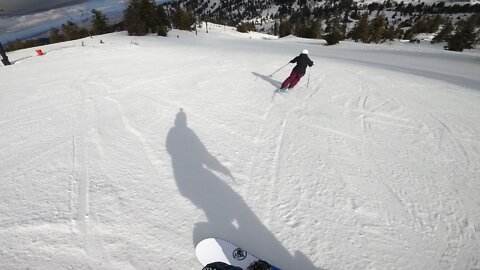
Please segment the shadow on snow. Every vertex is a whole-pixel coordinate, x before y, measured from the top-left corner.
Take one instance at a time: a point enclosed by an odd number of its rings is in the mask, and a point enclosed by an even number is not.
[[[276,80],[269,76],[257,73],[258,72],[252,72],[252,74],[268,82],[274,86],[276,90],[277,89],[280,88],[282,83]]]
[[[208,221],[196,222],[193,234],[193,244],[195,245],[203,239],[213,237],[224,239],[232,242],[279,267],[286,269],[317,269],[309,259],[302,253],[298,251],[292,256],[288,251],[262,223],[241,197],[226,183],[211,171],[216,171],[233,178],[231,172],[214,157],[206,148],[192,129],[188,128],[186,114],[181,108],[176,117],[174,126],[170,129],[166,141],[166,148],[171,157],[175,180],[182,195],[187,198],[196,206],[204,211]]]

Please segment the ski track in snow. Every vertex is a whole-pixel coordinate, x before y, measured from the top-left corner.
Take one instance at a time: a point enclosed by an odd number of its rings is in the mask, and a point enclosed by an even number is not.
[[[94,141],[90,138],[94,132],[88,129],[86,116],[88,116],[89,112],[86,106],[87,104],[91,105],[95,102],[87,102],[87,99],[95,99],[101,96],[87,97],[85,87],[91,85],[87,77],[80,78],[72,83],[72,90],[79,91],[79,98],[77,109],[74,116],[73,134],[73,169],[72,198],[71,200],[75,210],[72,214],[74,225],[73,232],[77,231],[82,235],[83,241],[83,248],[86,254],[86,262],[90,267],[97,268],[99,264],[93,263],[102,261],[109,266],[109,257],[105,249],[102,239],[96,237],[93,233],[95,224],[99,222],[95,212],[91,210],[90,191],[89,158],[90,144]],[[78,190],[75,197],[75,190]]]
[[[189,128],[195,133],[207,151],[233,174],[233,179],[212,172],[243,199],[262,224],[252,224],[272,232],[264,246],[292,253],[279,259],[273,251],[263,250],[258,256],[272,259],[283,269],[450,269],[480,269],[480,125],[480,95],[471,88],[472,77],[464,86],[400,72],[416,52],[404,52],[405,61],[397,64],[398,70],[380,69],[369,52],[378,47],[352,43],[329,47],[307,44],[305,40],[274,41],[232,33],[225,35],[219,31],[197,36],[179,31],[180,38],[129,37],[122,33],[103,36],[104,45],[92,44],[98,40],[85,39],[85,48],[75,43],[52,45],[45,57],[26,57],[26,51],[13,52],[10,57],[16,65],[0,70],[0,135],[0,176],[5,186],[0,213],[0,246],[0,269],[40,268],[149,269],[200,268],[193,254],[192,240],[205,224],[205,213],[195,203],[179,193],[165,144],[167,133],[174,125],[175,114],[181,109],[186,113]],[[305,46],[315,64],[295,89],[286,93],[270,93],[290,72],[292,65],[271,76],[262,75],[273,71]],[[471,69],[471,62],[463,62],[452,53],[442,51],[432,63],[457,61],[456,69]],[[238,223],[233,225],[232,238],[241,239],[245,229]],[[353,55],[359,53],[358,59],[347,62],[336,61]],[[398,59],[402,50],[390,51],[392,59]],[[231,220],[245,220],[232,210]],[[378,57],[388,56],[388,51],[381,50]],[[421,57],[422,62],[419,69],[430,64]],[[25,78],[22,88],[15,82]],[[369,62],[361,61],[362,57],[370,57]]]
[[[274,179],[274,183],[275,183],[279,180],[278,177],[279,170],[281,167],[279,163],[279,160],[281,155],[283,138],[285,130],[285,126],[287,125],[287,121],[283,120],[282,120],[278,137],[277,136],[275,152],[273,159],[274,163],[272,165],[273,170],[274,168],[274,172],[271,178]]]

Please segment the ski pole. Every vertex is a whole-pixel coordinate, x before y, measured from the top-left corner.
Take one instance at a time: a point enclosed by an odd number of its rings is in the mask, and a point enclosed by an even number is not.
[[[310,78],[310,72],[308,75],[307,85],[307,89],[308,89]]]
[[[288,63],[277,70],[268,76],[271,77],[276,73],[285,67],[289,64],[291,63],[289,61]]]

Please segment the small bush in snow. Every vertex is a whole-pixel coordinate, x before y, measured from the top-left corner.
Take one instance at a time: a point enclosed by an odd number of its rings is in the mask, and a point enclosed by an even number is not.
[[[238,32],[247,33],[250,31],[255,31],[255,27],[253,23],[240,23],[237,27],[236,29]]]

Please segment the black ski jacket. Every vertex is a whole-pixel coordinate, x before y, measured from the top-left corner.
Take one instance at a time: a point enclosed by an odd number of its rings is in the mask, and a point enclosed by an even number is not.
[[[290,63],[297,63],[293,70],[294,71],[298,73],[305,74],[307,65],[310,67],[313,66],[313,61],[310,60],[307,54],[301,54],[292,60],[291,59]]]

